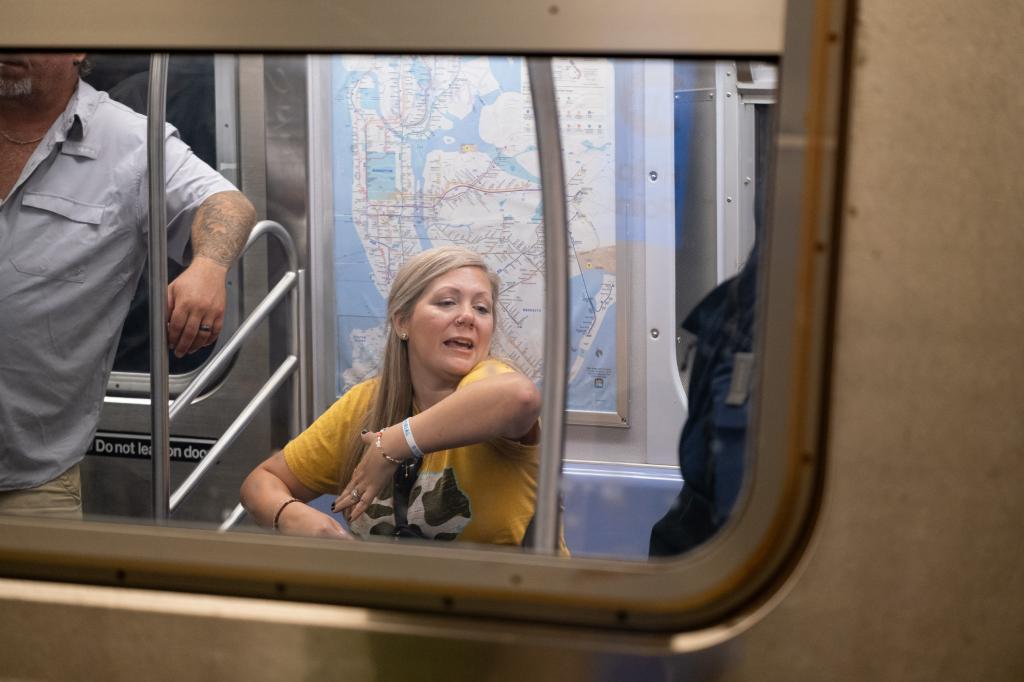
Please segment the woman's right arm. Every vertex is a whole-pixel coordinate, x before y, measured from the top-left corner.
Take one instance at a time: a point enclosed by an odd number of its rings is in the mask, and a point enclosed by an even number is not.
[[[243,506],[260,526],[270,528],[274,526],[274,520],[277,515],[277,530],[285,534],[306,536],[351,539],[351,537],[335,519],[305,504],[319,495],[303,485],[288,466],[282,452],[278,451],[252,471],[242,484],[240,495]],[[299,501],[288,503],[293,497]]]

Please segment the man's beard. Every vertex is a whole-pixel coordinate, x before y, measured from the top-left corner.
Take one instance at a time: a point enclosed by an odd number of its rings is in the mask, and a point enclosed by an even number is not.
[[[32,82],[31,78],[23,78],[19,79],[0,79],[0,97],[25,97],[31,95],[32,91]]]

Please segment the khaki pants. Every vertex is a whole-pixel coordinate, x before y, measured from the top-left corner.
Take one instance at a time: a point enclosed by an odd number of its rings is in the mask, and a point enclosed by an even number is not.
[[[82,520],[82,503],[79,465],[77,464],[54,479],[37,487],[23,490],[0,492],[0,515],[36,516]]]

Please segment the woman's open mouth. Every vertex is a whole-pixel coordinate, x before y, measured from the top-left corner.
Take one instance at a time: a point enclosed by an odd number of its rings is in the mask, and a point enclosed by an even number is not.
[[[460,338],[452,338],[445,341],[444,345],[450,348],[461,350],[471,350],[474,348],[474,344],[471,340],[459,337]]]

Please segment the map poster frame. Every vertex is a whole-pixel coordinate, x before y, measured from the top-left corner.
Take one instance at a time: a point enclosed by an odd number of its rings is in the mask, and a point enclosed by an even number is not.
[[[617,300],[623,305],[617,305],[614,319],[616,338],[616,411],[581,410],[567,408],[565,414],[566,424],[581,426],[598,426],[618,428],[626,428],[630,427],[629,412],[629,391],[631,374],[630,359],[630,324],[629,313],[632,289],[629,247],[628,242],[618,238],[615,246]],[[623,231],[617,226],[617,237],[621,237]]]

